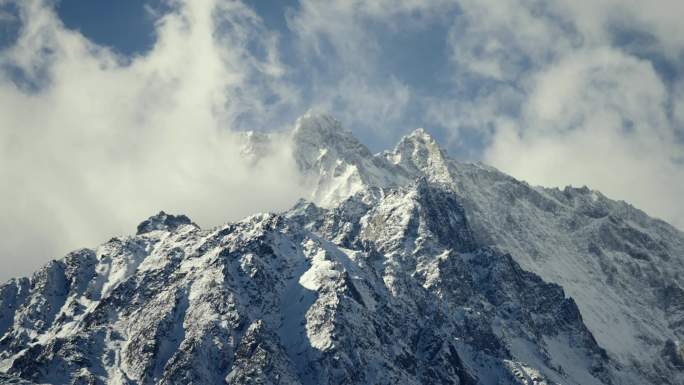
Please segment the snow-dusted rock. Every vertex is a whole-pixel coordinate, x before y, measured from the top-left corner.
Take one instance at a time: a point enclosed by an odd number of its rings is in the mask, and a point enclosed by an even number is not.
[[[310,112],[297,119],[292,135],[293,154],[299,168],[308,179],[312,187],[311,200],[324,207],[332,207],[349,196],[361,191],[369,186],[388,187],[409,183],[411,179],[403,169],[395,166],[383,158],[374,155],[334,118],[326,115],[318,115]]]
[[[0,287],[0,383],[103,384],[675,384],[684,383],[684,289],[684,234],[623,202],[615,202],[588,188],[547,189],[529,186],[485,165],[453,161],[423,129],[406,136],[393,151],[373,155],[333,118],[308,114],[299,119],[291,136],[295,160],[311,186],[312,195],[281,214],[259,214],[212,229],[201,229],[185,216],[160,213],[139,224],[136,235],[114,238],[93,250],[81,249],[46,265],[31,277],[11,280]],[[246,150],[253,162],[272,144],[265,135],[251,138]]]

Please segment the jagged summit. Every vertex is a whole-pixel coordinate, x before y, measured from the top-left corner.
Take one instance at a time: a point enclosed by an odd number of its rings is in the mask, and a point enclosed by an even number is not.
[[[445,152],[434,139],[424,129],[420,128],[403,137],[392,152],[386,152],[375,155],[336,120],[328,115],[309,112],[298,119],[292,132],[294,157],[303,174],[313,176],[313,195],[309,198],[321,206],[329,206],[338,203],[343,199],[366,188],[373,187],[387,188],[405,185],[423,175],[435,182],[447,183],[451,182],[447,164],[449,160]]]
[[[403,168],[413,175],[426,175],[435,181],[446,183],[451,182],[448,170],[448,159],[445,151],[439,145],[433,137],[426,132],[423,128],[419,128],[408,135],[402,137],[393,152],[385,152],[384,155],[390,162]]]
[[[359,159],[370,157],[371,153],[351,132],[343,127],[340,122],[328,115],[309,112],[297,119],[292,134],[295,159],[302,168],[312,167],[321,157],[335,157],[352,162]]]
[[[183,225],[192,225],[197,227],[186,215],[174,215],[168,214],[161,210],[159,213],[150,217],[138,225],[136,234],[139,235],[151,232],[157,230],[173,231]]]
[[[117,237],[93,249],[81,249],[46,265],[29,278],[15,279],[0,286],[0,382],[17,383],[150,385],[154,384],[425,384],[510,385],[531,384],[602,385],[684,384],[684,285],[684,234],[625,203],[613,201],[591,189],[532,187],[484,164],[456,162],[421,128],[402,138],[395,149],[375,156],[333,117],[307,113],[288,135],[244,135],[250,146],[243,155],[255,161],[285,136],[289,137],[294,158],[312,192],[291,209],[277,214],[255,214],[240,221],[202,230],[187,217],[160,212],[139,225],[137,235]]]
[[[292,132],[293,155],[303,175],[307,176],[312,186],[312,193],[309,198],[319,205],[327,207],[338,203],[345,198],[372,186],[387,187],[408,183],[409,178],[404,171],[388,163],[385,159],[373,155],[368,148],[355,138],[350,131],[343,128],[339,122],[330,116],[309,112],[298,119]]]
[[[410,133],[404,136],[400,139],[400,143],[404,141],[419,141],[424,143],[428,143],[437,145],[437,143],[433,136],[428,133],[425,129],[421,127],[416,129]]]
[[[323,113],[318,113],[311,111],[309,111],[298,118],[295,123],[293,131],[295,136],[296,135],[311,137],[316,137],[322,141],[337,137],[354,137],[351,131],[343,126],[339,121],[329,114]]]

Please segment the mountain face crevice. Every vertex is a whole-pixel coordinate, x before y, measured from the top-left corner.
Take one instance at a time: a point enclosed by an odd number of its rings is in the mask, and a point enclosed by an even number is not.
[[[587,188],[550,189],[530,186],[483,164],[455,162],[422,128],[404,137],[394,150],[374,155],[335,119],[309,113],[298,120],[290,136],[293,156],[311,193],[288,210],[275,214],[258,214],[214,228],[202,229],[184,215],[157,214],[142,222],[134,235],[114,238],[94,249],[81,249],[47,265],[28,278],[14,279],[0,286],[0,383],[99,384],[485,384],[684,384],[684,289],[684,234],[623,202],[613,201]],[[248,135],[244,155],[255,161],[274,145],[268,135]]]

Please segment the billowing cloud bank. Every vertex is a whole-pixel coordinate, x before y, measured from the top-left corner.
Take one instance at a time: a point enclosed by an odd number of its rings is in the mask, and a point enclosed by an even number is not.
[[[511,1],[484,1],[467,8],[481,22],[464,27],[458,35],[452,34],[453,60],[468,71],[457,76],[464,78],[476,73],[484,80],[493,82],[493,91],[473,100],[474,118],[490,124],[489,143],[484,152],[484,160],[521,179],[548,186],[587,185],[617,199],[623,199],[682,228],[684,224],[684,131],[683,109],[684,27],[674,15],[684,12],[682,2],[662,0],[649,3],[604,0],[600,1],[558,1],[540,4]],[[486,16],[489,9],[498,9],[497,16]]]
[[[399,136],[421,125],[435,134],[455,157],[482,160],[531,183],[550,186],[587,185],[613,198],[625,200],[684,229],[684,24],[679,21],[684,5],[674,0],[643,2],[618,0],[582,1],[467,0],[451,1],[331,1],[303,0],[272,11],[285,21],[281,25],[269,24],[261,4],[222,0],[168,0],[170,13],[155,15],[157,41],[153,48],[140,56],[124,57],[64,27],[56,13],[54,0],[0,0],[0,23],[20,25],[18,38],[0,52],[0,181],[0,261],[9,267],[0,278],[27,273],[44,261],[76,247],[96,244],[109,235],[131,232],[137,222],[159,209],[186,213],[202,225],[211,225],[259,211],[276,210],[290,205],[302,193],[286,145],[255,167],[240,159],[237,130],[282,130],[308,108],[329,110],[375,150],[389,147]]]
[[[27,273],[44,261],[76,247],[98,244],[111,235],[132,233],[137,223],[158,210],[186,213],[201,225],[213,225],[260,211],[286,208],[300,195],[295,169],[285,146],[254,168],[243,161],[233,128],[248,123],[258,127],[269,123],[267,107],[260,102],[268,97],[276,100],[269,108],[278,110],[277,99],[290,97],[290,91],[268,82],[281,76],[282,69],[272,53],[275,41],[250,9],[235,2],[194,1],[178,4],[174,12],[157,20],[158,40],[152,51],[142,57],[124,59],[63,27],[52,8],[38,1],[22,1],[20,10],[23,23],[18,42],[0,56],[0,180],[0,226],[3,273]],[[246,44],[258,44],[267,54],[261,59],[246,54]],[[223,22],[231,28],[216,29]]]

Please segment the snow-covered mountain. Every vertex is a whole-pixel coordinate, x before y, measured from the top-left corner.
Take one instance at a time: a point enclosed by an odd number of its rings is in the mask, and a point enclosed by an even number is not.
[[[201,229],[185,216],[160,213],[139,224],[136,236],[116,237],[94,249],[81,249],[48,264],[30,278],[12,279],[0,288],[0,383],[103,384],[684,384],[684,233],[623,202],[615,202],[588,188],[549,189],[529,186],[490,167],[451,160],[431,136],[420,129],[403,138],[394,150],[374,155],[332,118],[308,113],[299,119],[290,135],[293,155],[312,194],[284,213],[256,215],[212,229]],[[256,161],[273,145],[267,135],[245,135],[244,155]]]

